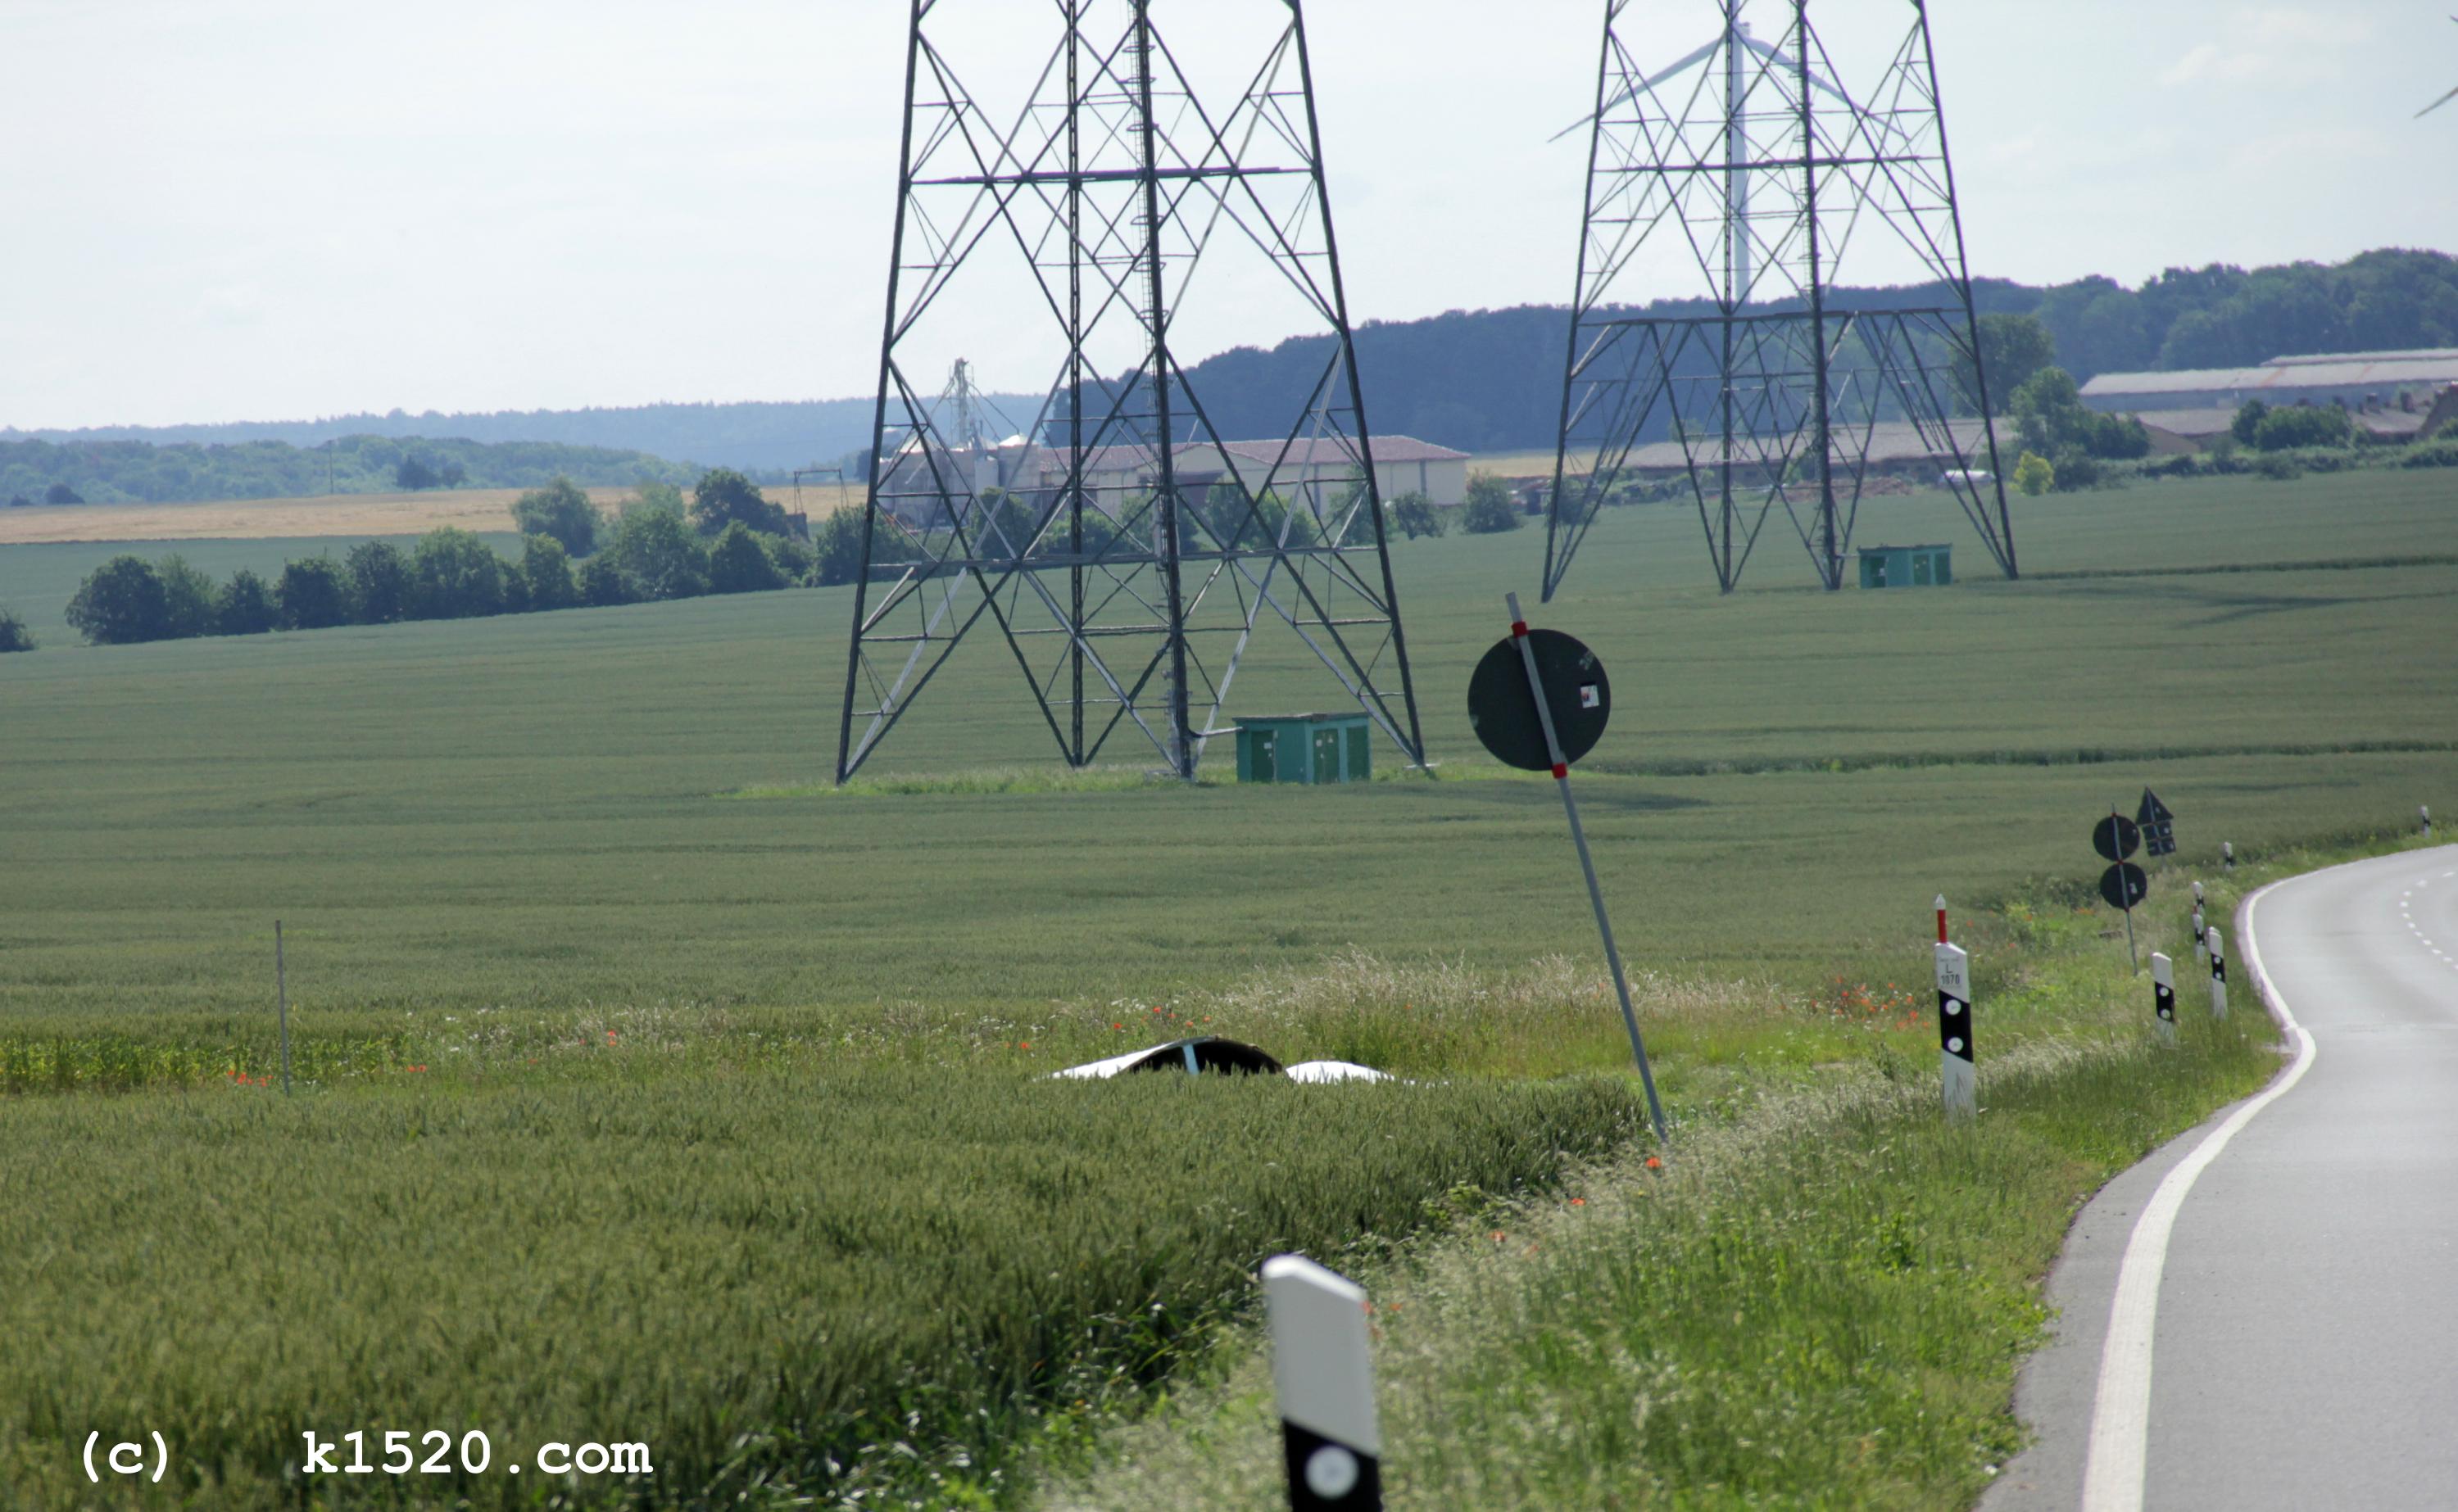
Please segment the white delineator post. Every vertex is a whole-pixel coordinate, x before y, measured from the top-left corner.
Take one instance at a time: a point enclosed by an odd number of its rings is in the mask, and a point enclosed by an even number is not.
[[[2431,838],[2433,834],[2431,818],[2429,812],[2428,805],[2420,805],[2419,810],[2422,826],[2422,834],[2427,839]]]
[[[1381,1443],[1371,1371],[1366,1295],[1362,1287],[1301,1255],[1281,1254],[1265,1261],[1261,1273],[1273,1349],[1273,1365],[1291,1504],[1294,1511],[1381,1509],[1380,1459]]]
[[[2207,942],[2207,926],[2202,909],[2198,902],[2192,917],[2192,922],[2198,966],[2206,968],[2208,960]]]
[[[1656,1132],[1660,1145],[1668,1143],[1665,1121],[1598,880],[1569,780],[1569,768],[1552,716],[1550,705],[1515,592],[1505,597],[1511,619],[1510,633],[1518,648],[1561,798],[1582,869]]]
[[[1943,1103],[1948,1121],[1969,1120],[1977,1116],[1976,1078],[1968,953],[1951,943],[1942,942],[1935,946],[1935,970],[1940,1028]]]
[[[2176,997],[2173,962],[2165,953],[2155,952],[2152,957],[2152,972],[2155,994],[2155,1008],[2159,1035],[2163,1045],[2174,1046],[2177,1040],[2176,1018]]]
[[[2225,868],[2232,871],[2236,864],[2233,849],[2232,842],[2223,841],[2222,848],[2223,864]]]
[[[2227,1015],[2226,970],[2221,931],[2214,925],[2208,932],[2211,1012],[2214,1018],[2224,1019]]]

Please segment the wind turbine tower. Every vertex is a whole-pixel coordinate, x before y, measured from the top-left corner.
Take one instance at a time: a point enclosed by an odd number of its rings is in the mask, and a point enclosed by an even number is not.
[[[1743,17],[1748,0],[1606,0],[1594,112],[1569,130],[1589,136],[1588,184],[1546,541],[1544,597],[1558,590],[1599,509],[1643,471],[1685,479],[1721,590],[1735,589],[1763,528],[1780,512],[1802,542],[1823,587],[1838,590],[1872,466],[1907,456],[1928,457],[2003,573],[2017,570],[1939,93],[1926,0],[1903,0],[1910,25],[1884,69],[1842,70],[1811,20],[1812,0],[1760,0],[1760,11],[1783,23],[1771,44]],[[1644,62],[1640,49],[1688,17],[1711,35],[1669,65]]]

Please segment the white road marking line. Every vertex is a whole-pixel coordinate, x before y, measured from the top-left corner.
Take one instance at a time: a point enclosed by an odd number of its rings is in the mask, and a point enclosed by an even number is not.
[[[2298,878],[2268,884],[2244,901],[2239,915],[2239,947],[2256,990],[2298,1045],[2296,1059],[2281,1077],[2247,1102],[2208,1135],[2164,1177],[2138,1218],[2123,1256],[2112,1306],[2094,1404],[2081,1502],[2082,1512],[2142,1512],[2145,1485],[2156,1313],[2168,1245],[2178,1212],[2195,1182],[2239,1130],[2272,1102],[2294,1087],[2311,1067],[2317,1051],[2312,1035],[2300,1025],[2263,969],[2253,927],[2255,907],[2265,895]]]

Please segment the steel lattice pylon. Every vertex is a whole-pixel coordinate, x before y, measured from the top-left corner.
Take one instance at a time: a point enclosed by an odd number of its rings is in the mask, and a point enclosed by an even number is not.
[[[1211,0],[1202,8],[1139,0],[1053,0],[1022,23],[1013,5],[919,0],[911,7],[900,197],[837,769],[840,783],[860,768],[969,633],[986,625],[1005,642],[1064,757],[1080,767],[1119,733],[1191,779],[1258,623],[1286,624],[1414,765],[1423,749],[1324,185],[1302,13],[1297,0]],[[1172,332],[1190,308],[1247,315],[1277,298],[1301,334],[1328,336],[1323,371],[1261,445],[1220,433],[1172,350]],[[1047,396],[1030,425],[997,445],[949,432],[935,392],[939,362],[968,325],[1013,344],[1019,325],[1046,333]],[[968,280],[986,272],[1007,299],[990,320],[961,306]],[[1176,54],[1156,25],[1157,10],[1201,33],[1200,49]],[[988,67],[959,71],[960,44],[996,30]],[[977,91],[1003,84],[1011,97],[995,110]]]
[[[1695,500],[1721,589],[1733,590],[1768,518],[1781,507],[1828,590],[1840,588],[1879,425],[1908,425],[1920,446],[1952,462],[1945,480],[2006,576],[2018,570],[1986,383],[1924,0],[1908,0],[1911,29],[1870,88],[1842,75],[1811,23],[1809,0],[1772,0],[1786,23],[1780,44],[1757,39],[1738,0],[1607,0],[1589,164],[1586,208],[1546,545],[1545,598],[1558,590],[1602,503],[1628,478],[1634,454],[1650,433],[1669,431]],[[1651,71],[1634,53],[1642,10],[1654,37],[1692,17],[1713,39],[1670,66]],[[1838,304],[1838,270],[1883,251],[1891,288]],[[1648,293],[1695,296],[1694,313],[1641,315],[1617,302],[1646,280]]]

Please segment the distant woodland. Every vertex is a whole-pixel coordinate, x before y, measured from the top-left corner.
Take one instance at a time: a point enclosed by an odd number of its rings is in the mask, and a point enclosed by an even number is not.
[[[407,491],[435,487],[535,487],[560,476],[593,487],[657,483],[688,487],[702,470],[638,451],[532,442],[479,443],[469,440],[351,436],[310,449],[277,441],[155,444],[135,440],[0,441],[0,504],[163,503]]]
[[[88,497],[159,500],[322,492],[327,454],[320,447],[338,439],[341,490],[387,488],[401,449],[425,450],[438,466],[457,460],[469,486],[532,487],[558,473],[589,485],[691,480],[705,466],[727,466],[780,482],[788,468],[841,460],[868,446],[873,402],[861,398],[816,402],[688,404],[484,414],[350,415],[314,422],[0,433],[0,500],[64,483]],[[2135,288],[2097,277],[2043,289],[1993,279],[1977,281],[1974,299],[1983,317],[2035,318],[2053,343],[2052,361],[2084,383],[2098,372],[2255,364],[2278,355],[2458,345],[2458,259],[2434,252],[2378,250],[2335,266],[2303,263],[2249,270],[2228,265],[2171,270]],[[1371,426],[1475,452],[1549,447],[1557,421],[1568,317],[1563,307],[1525,306],[1364,325],[1355,333]],[[1276,434],[1325,363],[1327,337],[1223,351],[1188,371],[1217,427],[1233,434]],[[1698,301],[1657,301],[1649,314],[1702,313]],[[1868,304],[1876,294],[1836,290],[1835,308]],[[1038,401],[992,396],[1010,413],[1031,414]],[[57,451],[31,450],[21,437],[64,444]],[[184,444],[120,449],[109,443]]]

